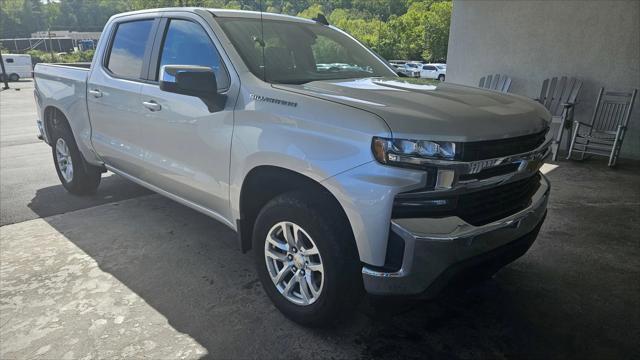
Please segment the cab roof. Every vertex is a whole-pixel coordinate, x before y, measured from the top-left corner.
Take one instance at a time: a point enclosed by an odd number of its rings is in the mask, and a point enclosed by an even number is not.
[[[265,12],[253,11],[239,10],[217,9],[206,9],[216,16],[221,17],[248,18],[254,19],[258,19],[262,17],[264,19],[289,21],[305,23],[315,23],[315,21],[313,20],[303,18],[289,15],[271,13]]]
[[[176,7],[172,8],[161,8],[147,9],[116,14],[114,17],[118,17],[150,13],[177,12],[187,12],[196,13],[200,11],[205,11],[211,13],[214,17],[229,18],[240,18],[257,19],[261,18],[269,20],[278,20],[312,24],[317,22],[312,20],[294,16],[279,14],[265,12],[241,10],[218,9],[212,8],[186,7]]]

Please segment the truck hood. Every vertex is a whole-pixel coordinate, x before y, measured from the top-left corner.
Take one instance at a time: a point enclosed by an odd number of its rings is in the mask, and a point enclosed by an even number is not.
[[[394,137],[401,138],[458,141],[462,142],[501,139],[537,133],[547,128],[551,116],[540,104],[524,97],[453,84],[428,82],[418,79],[390,78],[364,78],[342,80],[316,81],[300,85],[278,84],[272,85],[276,88],[327,100],[358,108],[376,114],[386,121]]]

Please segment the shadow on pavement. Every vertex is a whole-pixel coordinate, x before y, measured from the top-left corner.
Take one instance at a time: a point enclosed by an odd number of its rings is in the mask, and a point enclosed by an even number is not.
[[[355,316],[334,330],[313,330],[300,327],[284,318],[266,298],[255,275],[252,255],[239,252],[235,233],[221,224],[179,204],[158,196],[148,196],[44,219],[95,260],[103,271],[110,273],[161,313],[175,329],[190,336],[207,349],[210,356],[228,358],[398,358],[421,359],[484,358],[622,358],[638,350],[637,338],[638,298],[637,271],[625,271],[610,264],[614,261],[637,263],[638,251],[630,240],[638,229],[635,225],[625,227],[619,213],[637,215],[636,205],[623,203],[608,207],[584,205],[582,210],[571,201],[590,201],[563,188],[582,180],[591,171],[564,164],[550,176],[563,184],[551,200],[548,219],[529,253],[497,274],[494,279],[476,286],[465,293],[429,302],[406,300],[390,300],[374,311],[365,299]],[[29,206],[47,217],[49,197],[60,190],[53,187],[40,190]],[[607,178],[628,189],[637,184],[637,174],[632,173],[622,182],[605,171],[594,186],[609,186]],[[618,237],[602,248],[602,234],[616,230]],[[599,194],[615,202],[621,193]]]
[[[136,197],[154,194],[153,192],[119,176],[112,174],[108,176],[103,174],[100,185],[96,194],[89,196],[78,196],[71,194],[61,185],[56,185],[43,188],[36,190],[36,194],[33,198],[27,205],[31,210],[43,218],[54,215],[60,214],[113,202],[120,201]]]

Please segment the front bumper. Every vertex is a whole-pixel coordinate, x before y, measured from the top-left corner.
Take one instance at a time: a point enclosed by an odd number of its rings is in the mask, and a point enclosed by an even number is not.
[[[470,269],[474,272],[480,268],[487,271],[494,271],[523,255],[532,244],[545,217],[550,187],[545,177],[541,175],[540,186],[531,199],[530,205],[524,209],[503,219],[481,226],[472,226],[456,216],[441,218],[395,219],[391,222],[391,231],[402,238],[404,242],[404,250],[400,270],[393,272],[385,272],[366,266],[362,270],[365,289],[371,294],[382,295],[413,295],[420,294],[426,297],[434,297],[458,275]]]

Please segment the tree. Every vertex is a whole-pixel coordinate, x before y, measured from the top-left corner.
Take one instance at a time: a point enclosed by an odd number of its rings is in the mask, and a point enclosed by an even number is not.
[[[424,51],[423,52],[422,57],[433,62],[446,60],[447,54],[452,6],[452,2],[439,2],[432,5],[429,12],[427,13],[426,22]]]
[[[316,17],[318,13],[323,13],[331,24],[346,31],[384,57],[389,59],[434,60],[446,60],[451,11],[451,0],[54,0],[0,0],[0,38],[28,37],[32,32],[46,30],[100,31],[111,16],[121,12],[151,8],[181,6],[192,6],[250,10],[261,10],[311,18]]]
[[[297,14],[297,16],[310,19],[314,18],[319,14],[324,14],[325,10],[323,6],[318,4],[316,4],[311,6]]]

